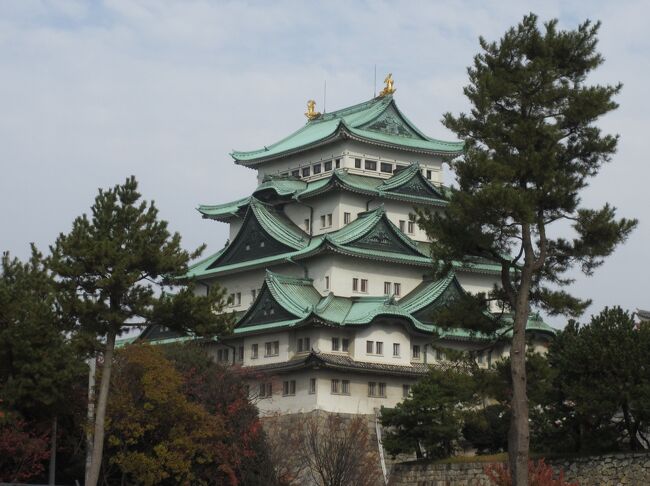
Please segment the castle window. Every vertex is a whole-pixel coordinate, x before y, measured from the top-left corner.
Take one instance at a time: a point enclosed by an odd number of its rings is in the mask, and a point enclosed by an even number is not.
[[[303,339],[304,343],[304,351],[308,352],[309,351],[311,350],[310,343],[310,339],[311,338],[307,337]]]
[[[317,174],[321,173],[321,167],[322,167],[320,163],[313,165],[313,174]]]
[[[384,294],[386,295],[390,295],[391,293],[391,283],[389,282],[384,282]]]
[[[344,224],[349,224],[351,219],[351,213],[347,212],[344,212]]]
[[[349,339],[345,338],[344,338],[341,340],[342,346],[341,348],[343,352],[348,352],[349,350]]]
[[[367,170],[371,170],[376,171],[377,169],[377,162],[372,160],[365,160],[365,169]]]
[[[360,169],[361,167],[361,159],[359,158],[355,158],[355,168],[356,168]]]
[[[334,394],[340,394],[340,380],[338,379],[332,379],[331,382],[331,393]]]
[[[376,396],[377,384],[376,382],[368,382],[368,396],[372,397]]]
[[[402,395],[405,399],[406,398],[409,396],[410,392],[410,385],[406,384],[403,384],[402,387]]]
[[[484,360],[483,353],[482,351],[481,351],[477,353],[477,362],[480,364],[482,364]]]
[[[238,361],[243,361],[244,359],[244,347],[243,345],[238,347]]]
[[[399,283],[393,283],[393,292],[395,296],[399,297],[401,294],[401,284]]]
[[[310,175],[310,168],[309,166],[307,167],[302,168],[302,176],[305,177],[309,177]]]
[[[341,160],[340,159],[336,159],[335,164],[335,166],[337,169],[340,168],[340,164]]]
[[[340,342],[338,337],[333,337],[332,340],[332,351],[339,351],[340,349]]]
[[[325,276],[325,288],[326,290],[330,290],[330,278],[329,276]]]
[[[367,354],[373,354],[374,344],[374,342],[372,341],[367,341]]]
[[[266,247],[265,246],[265,242],[264,241],[260,241],[259,247],[262,248]]]
[[[315,394],[316,392],[316,378],[310,378],[309,383],[309,394]]]
[[[352,290],[355,292],[359,291],[358,290],[359,279],[357,278],[353,278],[352,281]]]
[[[393,168],[392,164],[382,162],[380,165],[380,169],[382,173],[391,173],[393,172]]]
[[[345,395],[350,395],[350,384],[349,380],[342,380],[342,386],[341,393]]]
[[[326,161],[324,164],[324,171],[331,171],[332,169],[332,161]]]
[[[432,172],[431,170],[427,170],[426,173],[426,178],[429,180],[431,180],[432,176]]]
[[[331,227],[332,225],[332,213],[328,213],[330,214],[322,215],[320,216],[321,226],[321,228]]]
[[[240,306],[241,304],[241,292],[237,292],[235,295],[235,304],[236,306]]]
[[[258,344],[252,344],[251,347],[251,359],[257,359],[258,357]]]
[[[386,383],[378,383],[378,396],[381,397],[386,397]]]
[[[409,234],[413,234],[414,232],[416,216],[415,214],[409,214],[408,228],[408,232]]]
[[[437,349],[436,352],[436,360],[440,361],[443,360],[444,360],[444,354],[441,350]]]
[[[283,381],[283,396],[295,395],[296,385],[296,384],[295,380],[291,380],[287,381]]]
[[[300,176],[300,170],[294,170],[291,172],[291,176],[294,177],[299,178]]]
[[[303,342],[302,338],[299,338],[297,341],[297,350],[298,352],[302,352],[303,350]]]
[[[361,279],[361,283],[360,290],[362,293],[367,293],[368,291],[368,280],[366,279]]]
[[[400,231],[405,232],[406,221],[404,220],[399,220],[399,227]]]
[[[266,342],[265,345],[265,357],[276,356],[280,355],[279,354],[279,341],[275,341],[271,342]]]
[[[393,343],[393,356],[395,357],[399,357],[400,355],[400,344],[398,343]]]
[[[254,301],[256,299],[257,295],[257,291],[256,289],[252,289],[251,292],[252,300]]]
[[[413,345],[412,354],[413,359],[420,359],[420,345]]]
[[[332,213],[328,213],[330,214],[327,214],[327,224],[330,228],[332,225],[332,221],[333,223],[332,217]]]
[[[259,387],[259,397],[262,398],[268,398],[272,397],[272,383],[261,383]]]
[[[376,341],[378,342],[374,343],[376,344],[376,354],[379,355],[383,355],[383,342]]]

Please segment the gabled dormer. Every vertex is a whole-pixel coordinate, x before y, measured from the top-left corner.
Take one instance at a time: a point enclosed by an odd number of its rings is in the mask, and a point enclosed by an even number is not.
[[[424,177],[421,171],[419,164],[413,164],[400,170],[377,187],[378,192],[387,196],[392,195],[403,195],[416,197],[431,200],[444,200],[445,197],[441,189],[437,187]]]
[[[309,241],[309,236],[294,224],[282,213],[251,197],[248,206],[241,228],[234,239],[206,269],[211,269],[222,266],[259,259],[296,251],[305,247]]]
[[[338,247],[343,247],[351,249],[359,249],[386,253],[399,254],[419,258],[428,258],[418,248],[414,242],[403,233],[388,219],[383,204],[376,209],[358,214],[357,219],[338,231],[327,235],[326,240]]]

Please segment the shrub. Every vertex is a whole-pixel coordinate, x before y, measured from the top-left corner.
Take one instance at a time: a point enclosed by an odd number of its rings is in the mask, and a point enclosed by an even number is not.
[[[554,478],[554,472],[552,467],[544,462],[544,458],[536,462],[529,460],[528,467],[528,476],[529,486],[580,486],[577,482],[570,483],[565,481],[564,476],[564,471],[560,469],[558,478]],[[503,463],[485,465],[484,471],[494,486],[512,486],[512,481],[508,465]]]

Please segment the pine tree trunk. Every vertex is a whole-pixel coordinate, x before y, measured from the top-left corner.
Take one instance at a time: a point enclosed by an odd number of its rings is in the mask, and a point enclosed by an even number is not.
[[[522,292],[520,288],[514,319],[512,346],[510,351],[512,384],[513,384],[511,407],[511,420],[509,434],[508,448],[509,464],[513,486],[528,486],[529,427],[526,370],[526,343],[525,330],[528,318],[528,289]]]
[[[112,331],[107,335],[107,339],[101,376],[100,388],[97,402],[95,418],[92,458],[86,486],[97,486],[101,466],[102,462],[105,427],[105,417],[113,359],[113,354],[116,336],[116,332]]]
[[[51,440],[50,439],[51,448],[49,468],[48,486],[55,486],[56,457],[57,441],[57,417],[55,416],[52,421]]]

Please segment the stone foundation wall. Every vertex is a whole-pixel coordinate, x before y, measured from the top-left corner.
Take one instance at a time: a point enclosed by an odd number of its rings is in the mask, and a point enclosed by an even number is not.
[[[576,481],[582,486],[617,486],[621,485],[638,486],[650,485],[650,453],[638,453],[636,454],[615,454],[567,459],[546,460],[548,464],[552,465],[557,472],[561,467],[564,471],[566,481]],[[487,463],[474,462],[472,463],[428,464],[418,463],[403,463],[394,465],[389,484],[393,486],[492,486],[483,470]]]

